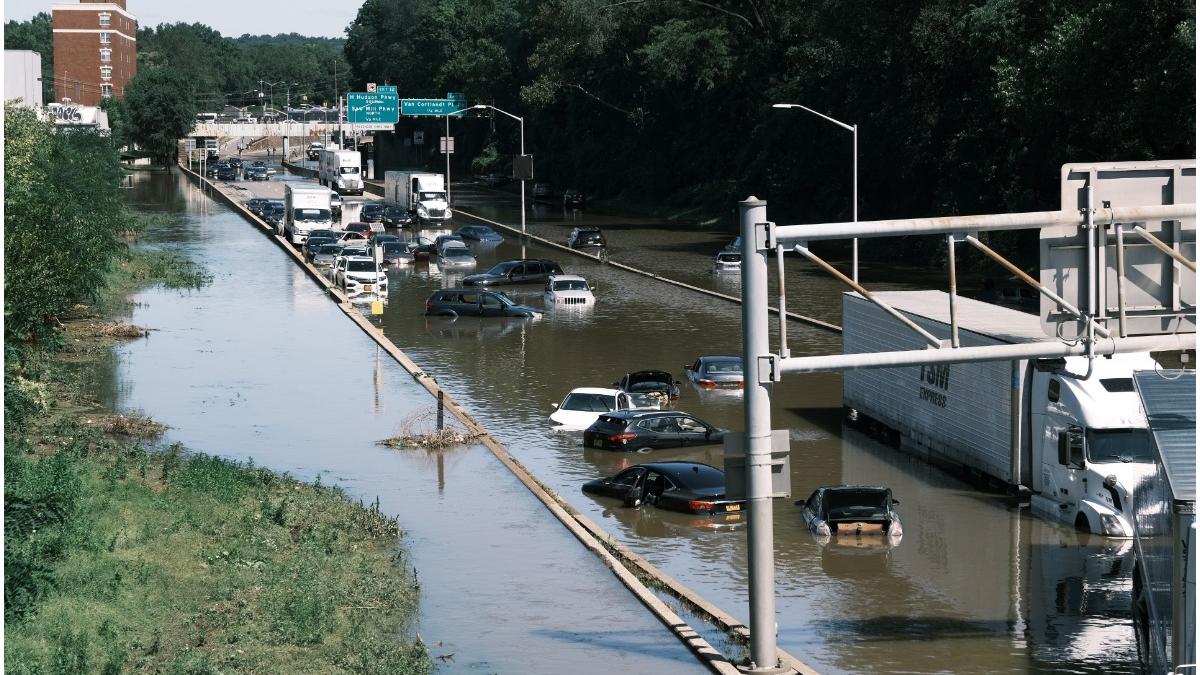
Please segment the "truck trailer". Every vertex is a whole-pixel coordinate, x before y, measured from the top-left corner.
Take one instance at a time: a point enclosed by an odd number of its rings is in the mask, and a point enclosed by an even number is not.
[[[386,171],[385,176],[385,200],[407,209],[423,223],[444,223],[450,220],[452,215],[447,199],[444,177],[440,174],[434,173],[402,171]]]
[[[287,237],[291,243],[299,245],[307,241],[309,230],[333,228],[330,193],[327,188],[311,185],[289,183],[285,184],[285,212],[279,232]]]
[[[356,151],[339,149],[332,147],[328,149],[322,149],[319,154],[318,179],[321,184],[325,185],[341,194],[351,194],[362,195],[364,190],[361,167],[361,155]]]
[[[1134,381],[1148,419],[1154,457],[1152,474],[1134,489],[1132,494],[1134,529],[1133,616],[1140,656],[1153,675],[1171,673],[1195,673],[1196,653],[1196,565],[1189,552],[1195,550],[1197,525],[1195,509],[1196,445],[1196,379],[1194,370],[1152,370],[1135,373]]]
[[[1149,353],[1096,358],[1091,365],[1085,357],[981,362],[851,370],[843,375],[843,400],[851,421],[884,430],[902,450],[1029,498],[1034,514],[1103,536],[1132,538],[1131,506],[1123,491],[1131,491],[1153,468],[1146,420],[1132,382],[1132,372],[1156,367]],[[924,349],[928,344],[915,332],[857,293],[843,295],[843,350],[846,354]],[[1048,340],[1037,316],[965,298],[956,299],[960,345],[967,347],[1036,342]],[[941,291],[894,291],[873,295],[940,339],[950,338],[949,296]]]

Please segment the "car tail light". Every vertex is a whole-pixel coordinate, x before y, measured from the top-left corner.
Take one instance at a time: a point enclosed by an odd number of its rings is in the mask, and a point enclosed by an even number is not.
[[[612,434],[607,437],[607,440],[614,443],[619,442],[624,442],[636,438],[636,433],[626,433]]]
[[[701,500],[689,500],[689,510],[694,512],[703,511],[712,511],[715,505],[714,502]]]
[[[740,389],[744,389],[744,381],[739,381],[738,384],[738,388]]]
[[[697,384],[702,387],[706,389],[713,389],[717,387],[717,383],[715,381],[700,379],[702,380],[697,380]]]

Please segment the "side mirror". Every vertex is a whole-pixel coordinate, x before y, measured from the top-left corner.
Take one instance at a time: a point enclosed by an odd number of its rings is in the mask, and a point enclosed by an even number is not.
[[[551,407],[553,410],[557,410],[559,406],[559,404],[557,403],[553,403],[552,402]]]
[[[892,498],[892,504],[894,505],[898,505],[900,504],[900,500]]]
[[[614,382],[610,385],[614,388],[619,388],[619,382]]]
[[[805,499],[795,500],[794,504],[798,506],[804,506],[806,502],[806,500]]]

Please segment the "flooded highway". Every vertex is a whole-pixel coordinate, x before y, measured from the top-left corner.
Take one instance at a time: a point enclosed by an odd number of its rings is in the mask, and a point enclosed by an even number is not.
[[[237,215],[175,178],[141,176],[134,198],[147,209],[181,210],[188,215],[179,229],[160,238],[204,263],[217,277],[212,287],[186,295],[156,291],[140,294],[132,321],[163,330],[119,350],[112,387],[117,406],[141,409],[173,427],[170,437],[198,450],[242,458],[342,485],[401,517],[423,586],[422,636],[452,635],[459,654],[450,671],[477,666],[499,672],[530,672],[513,664],[544,646],[560,660],[532,670],[700,672],[697,663],[580,547],[477,447],[434,456],[385,450],[372,445],[430,403],[406,374],[377,351],[278,249]],[[1130,618],[1129,543],[1089,537],[1033,519],[1024,511],[842,425],[841,377],[821,374],[787,379],[773,389],[773,427],[790,430],[793,499],[804,498],[818,486],[844,483],[885,485],[894,491],[906,533],[899,545],[887,551],[820,546],[789,499],[775,502],[779,645],[825,672],[1140,673]],[[662,369],[685,381],[678,407],[720,428],[742,428],[741,396],[698,390],[686,382],[682,367],[702,354],[740,353],[740,306],[507,236],[496,246],[474,246],[478,267],[449,274],[426,262],[393,270],[382,329],[544,482],[629,547],[727,612],[747,620],[745,524],[632,507],[580,493],[581,483],[642,461],[682,458],[722,466],[719,445],[627,455],[583,448],[580,433],[553,432],[548,422],[551,406],[576,386],[608,386],[632,370]],[[554,260],[595,285],[596,306],[552,311],[535,320],[424,317],[429,293],[521,253]],[[736,296],[739,279],[708,272],[712,254],[731,238],[727,232],[535,207],[529,231],[562,242],[575,224],[599,224],[609,239],[613,259]],[[840,287],[817,272],[789,275],[789,309],[840,324]],[[454,188],[455,206],[510,224],[519,222],[512,196],[463,184]],[[840,351],[840,335],[792,322],[788,342],[797,356]],[[523,615],[488,617],[489,609],[517,592],[530,598]],[[540,285],[502,288],[521,303],[542,307]],[[880,288],[906,286],[874,265],[862,275]],[[545,571],[535,587],[514,582],[528,566]],[[451,524],[471,534],[448,542],[437,533]],[[492,628],[467,635],[454,629],[460,621]],[[343,223],[354,219],[357,200],[348,200]],[[489,504],[525,504],[513,513]]]

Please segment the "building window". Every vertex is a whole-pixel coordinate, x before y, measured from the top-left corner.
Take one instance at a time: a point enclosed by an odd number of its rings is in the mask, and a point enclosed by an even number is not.
[[[107,80],[111,79],[112,77],[113,68],[110,66],[101,66],[100,70],[101,78]]]
[[[107,13],[101,13],[98,15],[99,19],[99,26],[103,28],[111,26],[111,14]]]
[[[112,62],[112,50],[107,48],[101,48],[100,51],[100,62]]]
[[[111,39],[111,34],[108,32],[100,32],[100,44],[111,44],[112,40]]]
[[[108,98],[112,97],[113,93],[113,85],[109,84],[100,84],[100,91],[102,98]]]

